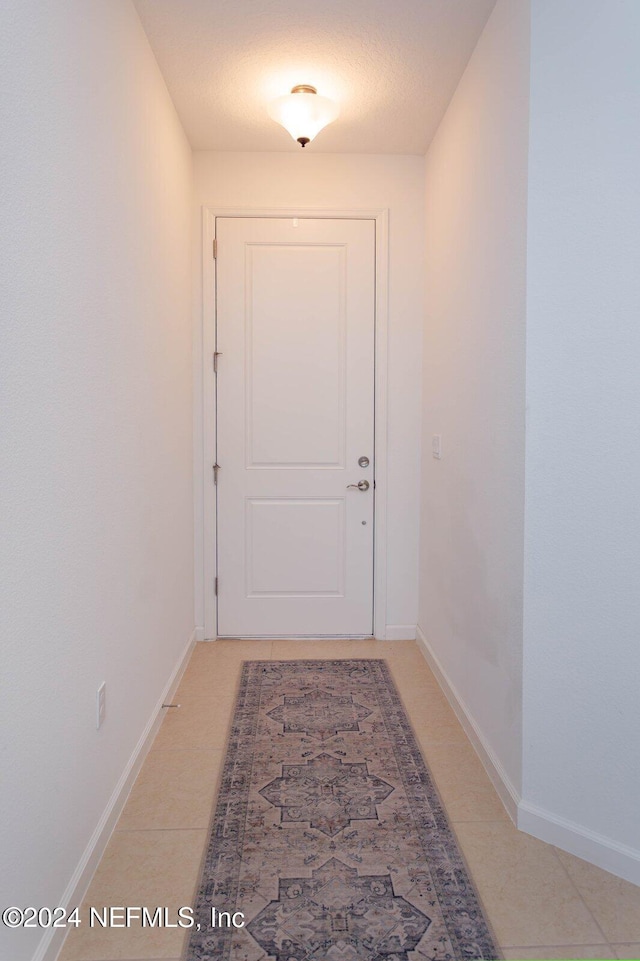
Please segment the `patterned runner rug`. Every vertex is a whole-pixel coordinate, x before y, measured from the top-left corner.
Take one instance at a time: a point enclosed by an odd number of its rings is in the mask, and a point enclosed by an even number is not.
[[[443,961],[450,959],[494,959],[500,956],[385,661],[373,660],[253,661],[244,664],[222,780],[196,906],[196,921],[186,953],[187,961]]]

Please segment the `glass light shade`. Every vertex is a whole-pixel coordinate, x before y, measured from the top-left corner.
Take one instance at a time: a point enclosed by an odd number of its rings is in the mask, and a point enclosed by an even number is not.
[[[313,140],[317,133],[328,124],[337,118],[339,111],[338,105],[329,99],[310,92],[292,92],[273,101],[268,108],[270,117],[283,126],[290,134],[292,138],[304,146],[306,142]]]

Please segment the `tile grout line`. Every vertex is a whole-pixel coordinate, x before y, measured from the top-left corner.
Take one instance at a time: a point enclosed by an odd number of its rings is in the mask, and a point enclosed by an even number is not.
[[[160,828],[119,828],[116,826],[114,833],[122,834],[143,833],[173,832],[178,831],[191,831],[206,832],[209,826],[208,823],[206,825],[199,827],[178,827],[172,828],[168,827]]]
[[[192,832],[206,832],[208,827],[200,828],[186,828],[182,827],[178,828],[145,828],[123,829],[119,829],[116,827],[113,834],[118,833],[122,834],[127,833],[144,833],[173,832],[191,831]]]
[[[541,950],[550,947],[573,948],[580,949],[588,946],[584,944],[578,944],[530,945],[516,944],[514,945],[500,945],[505,950],[515,950],[520,948],[530,950]],[[606,947],[612,949],[612,945],[610,945],[606,942],[591,942],[589,946],[596,947]]]
[[[603,937],[604,941],[613,953],[617,954],[612,945],[607,938],[600,924],[582,894],[577,885],[573,880],[568,870],[562,861],[557,852],[554,845],[549,845],[552,853],[568,880],[570,885],[578,895],[578,897],[584,906],[587,912],[592,919]]]
[[[471,819],[467,818],[463,819],[462,818],[454,819],[447,813],[448,819],[451,825],[476,824],[502,824],[509,823],[506,818],[499,820],[495,818],[481,818]],[[446,804],[443,802],[446,812]],[[434,778],[437,788],[438,785]],[[438,789],[441,794],[439,787]]]

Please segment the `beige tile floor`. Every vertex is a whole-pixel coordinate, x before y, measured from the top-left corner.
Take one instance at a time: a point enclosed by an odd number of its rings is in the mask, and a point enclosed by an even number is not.
[[[387,659],[503,953],[506,959],[640,959],[640,889],[557,849],[517,831],[506,814],[475,753],[414,642],[342,641],[220,641],[197,645],[174,700],[182,704],[179,710],[168,711],[95,875],[81,910],[84,918],[89,905],[163,905],[172,910],[193,903],[242,660],[341,657],[383,657]],[[179,961],[184,945],[184,930],[133,927],[104,929],[83,927],[71,931],[58,961]]]

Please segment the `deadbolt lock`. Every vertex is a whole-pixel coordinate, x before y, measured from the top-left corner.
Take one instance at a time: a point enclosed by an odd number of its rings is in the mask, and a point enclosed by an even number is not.
[[[368,457],[364,456],[361,456],[358,460],[358,464],[361,468],[365,468],[369,466],[370,462]]]

